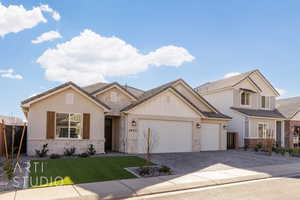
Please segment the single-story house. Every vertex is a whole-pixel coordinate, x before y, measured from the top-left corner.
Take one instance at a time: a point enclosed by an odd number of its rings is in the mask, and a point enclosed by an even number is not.
[[[116,83],[98,83],[84,87],[79,87],[75,83],[69,82],[23,101],[21,105],[28,122],[27,152],[30,156],[35,154],[35,149],[40,149],[44,143],[48,143],[49,153],[63,154],[65,148],[76,147],[76,153],[86,152],[89,144],[95,145],[97,153],[103,153],[111,151],[116,151],[130,153],[145,153],[147,141],[151,135],[151,151],[155,153],[178,152],[188,152],[222,150],[226,150],[226,143],[227,123],[231,118],[223,114],[198,94],[181,78],[153,89],[145,91],[129,86]]]
[[[300,139],[299,141],[300,133],[300,97],[294,97],[292,98],[280,99],[276,101],[276,106],[279,111],[286,117],[285,124],[285,146],[288,148],[299,148]]]

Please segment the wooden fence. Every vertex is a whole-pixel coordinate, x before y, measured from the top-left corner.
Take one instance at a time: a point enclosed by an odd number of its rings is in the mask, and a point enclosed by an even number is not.
[[[5,125],[4,123],[0,121],[0,156],[4,155],[2,156],[4,156],[5,152],[4,135],[4,131]]]

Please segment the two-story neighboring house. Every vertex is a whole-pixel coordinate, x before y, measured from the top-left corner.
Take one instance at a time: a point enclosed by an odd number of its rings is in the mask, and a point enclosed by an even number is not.
[[[220,80],[206,83],[194,89],[214,106],[223,113],[233,118],[229,123],[227,128],[228,132],[234,132],[238,133],[238,138],[239,147],[246,145],[253,148],[257,143],[261,143],[266,137],[273,137],[278,145],[283,146],[284,144],[284,121],[285,117],[275,108],[275,101],[279,94],[271,84],[259,70],[254,70]]]

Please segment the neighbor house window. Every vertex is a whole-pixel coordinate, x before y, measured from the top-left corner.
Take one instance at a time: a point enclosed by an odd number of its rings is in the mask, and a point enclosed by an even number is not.
[[[269,108],[270,102],[269,104],[270,98],[266,96],[261,96],[261,107],[264,108]]]
[[[241,105],[250,105],[250,92],[243,91],[241,94]]]
[[[56,113],[56,137],[59,138],[81,138],[81,132],[82,116],[81,114],[71,113]]]
[[[258,126],[258,134],[259,138],[266,138],[267,136],[268,125],[265,123],[259,123]]]

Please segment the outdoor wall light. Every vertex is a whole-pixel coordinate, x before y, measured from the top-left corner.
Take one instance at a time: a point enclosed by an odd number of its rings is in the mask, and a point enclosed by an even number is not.
[[[136,125],[136,121],[134,120],[132,120],[131,124],[134,128]]]
[[[196,127],[199,128],[201,128],[201,124],[200,123],[196,123]]]

